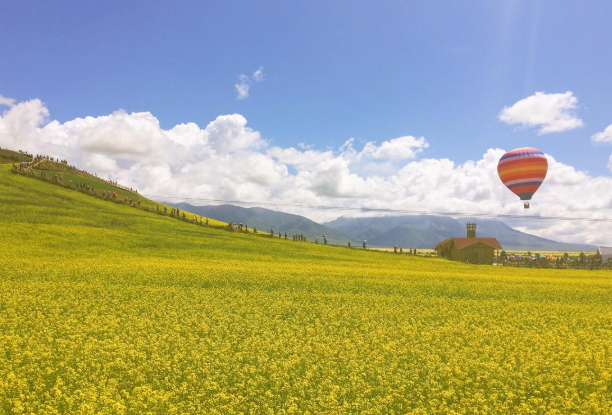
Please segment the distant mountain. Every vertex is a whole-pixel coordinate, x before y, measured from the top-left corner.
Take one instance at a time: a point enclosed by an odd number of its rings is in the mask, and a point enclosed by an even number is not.
[[[357,243],[356,239],[339,230],[330,228],[315,222],[302,216],[280,212],[258,207],[246,208],[227,204],[214,206],[196,206],[185,203],[170,204],[182,210],[188,211],[201,216],[212,218],[225,222],[242,223],[246,225],[250,228],[256,228],[263,231],[268,231],[272,229],[276,232],[281,231],[284,235],[285,231],[290,239],[294,233],[302,234],[306,236],[309,241],[314,241],[316,235],[323,244],[322,236],[326,235],[330,244],[335,244],[344,245],[350,240]]]
[[[411,216],[376,217],[362,218],[339,218],[324,224],[329,227],[343,232],[359,240],[366,239],[371,246],[382,246],[387,247],[395,245],[405,247],[422,248],[431,248],[444,239],[455,237],[463,237],[466,233],[465,226],[466,222],[477,222],[477,237],[496,237],[505,249],[519,250],[582,251],[594,251],[595,247],[590,245],[562,243],[528,234],[514,229],[499,220],[478,218],[467,218],[455,219],[448,217],[418,215]]]
[[[348,218],[342,217],[324,224],[320,224],[301,216],[258,207],[246,208],[232,205],[204,206],[196,206],[185,203],[171,204],[185,211],[226,222],[241,223],[261,230],[287,233],[290,238],[293,233],[304,234],[312,242],[316,235],[322,243],[322,235],[327,235],[329,243],[343,245],[350,240],[354,243],[360,243],[364,238],[370,246],[389,247],[396,245],[407,248],[431,249],[438,243],[448,238],[466,236],[465,223],[470,222],[477,222],[477,237],[496,237],[505,249],[514,250],[553,251],[595,251],[595,246],[584,244],[562,243],[532,235],[516,230],[499,220],[479,218],[454,218],[442,216],[416,215],[357,218]]]

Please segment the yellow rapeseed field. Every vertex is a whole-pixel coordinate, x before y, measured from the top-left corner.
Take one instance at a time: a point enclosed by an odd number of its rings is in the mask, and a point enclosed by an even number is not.
[[[8,172],[0,165],[0,414],[608,414],[612,413],[612,274],[606,271],[534,270],[465,265],[446,261],[256,237],[200,227],[112,203]]]

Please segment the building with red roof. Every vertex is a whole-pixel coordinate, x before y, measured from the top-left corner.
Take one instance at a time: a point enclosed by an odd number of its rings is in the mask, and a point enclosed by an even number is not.
[[[455,237],[442,241],[434,247],[438,256],[450,259],[456,261],[482,263],[491,263],[503,248],[496,238],[476,238],[476,223],[467,223],[467,237]]]

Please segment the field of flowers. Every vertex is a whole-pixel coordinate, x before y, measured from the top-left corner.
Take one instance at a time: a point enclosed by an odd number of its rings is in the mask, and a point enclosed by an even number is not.
[[[563,414],[612,414],[612,273],[604,271],[534,270],[468,265],[387,253],[267,239],[198,227],[9,173],[9,166],[0,167],[0,414]]]

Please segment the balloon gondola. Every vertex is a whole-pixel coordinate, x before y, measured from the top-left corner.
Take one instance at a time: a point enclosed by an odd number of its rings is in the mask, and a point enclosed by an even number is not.
[[[548,168],[548,161],[542,152],[535,148],[528,147],[511,150],[503,155],[499,161],[498,166],[498,173],[501,180],[506,187],[520,198],[524,203],[524,209],[530,208],[529,202],[544,180],[546,176]]]

